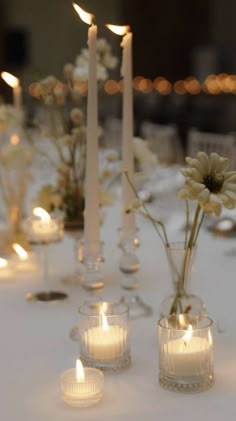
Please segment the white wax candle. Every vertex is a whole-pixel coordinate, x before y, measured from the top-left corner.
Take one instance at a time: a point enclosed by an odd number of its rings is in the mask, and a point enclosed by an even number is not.
[[[13,103],[16,109],[20,110],[22,107],[22,89],[20,85],[16,85],[18,86],[13,87]]]
[[[133,146],[133,98],[132,75],[132,33],[129,32],[123,37],[121,45],[123,49],[122,60],[121,74],[123,77],[123,105],[122,128],[122,157],[123,169],[128,172],[129,178],[133,184],[134,165]],[[133,212],[126,214],[126,210],[131,208],[134,200],[134,194],[126,178],[125,174],[122,174],[122,228],[126,231],[133,233],[135,229],[135,216]]]
[[[106,329],[102,326],[98,326],[90,328],[85,332],[85,337],[84,339],[85,345],[91,358],[97,361],[107,362],[111,362],[117,360],[123,353],[124,348],[126,347],[128,334],[126,329],[120,326],[116,325],[109,325]]]
[[[63,396],[64,401],[71,406],[76,407],[87,407],[92,405],[98,402],[102,398],[103,392],[103,387],[104,377],[102,372],[94,368],[86,367],[83,370],[83,378],[78,378],[77,374],[76,369],[70,369],[66,371],[61,374],[61,384]]]
[[[32,232],[35,239],[40,242],[40,241],[45,242],[49,242],[54,240],[58,231],[58,224],[52,219],[48,220],[32,220]]]
[[[202,338],[197,336],[193,336],[188,341],[182,338],[170,341],[164,345],[164,349],[165,367],[167,372],[172,371],[169,374],[186,377],[190,377],[200,373],[204,368],[206,364],[208,365],[211,359],[212,345],[206,338]]]
[[[13,75],[5,71],[1,73],[1,76],[8,85],[12,87],[13,91],[13,103],[16,109],[20,110],[22,106],[22,89],[20,85],[20,80],[16,77]]]
[[[96,52],[97,30],[96,24],[89,27],[88,34],[89,62],[88,89],[87,112],[87,130],[86,153],[86,165],[85,188],[85,225],[84,229],[85,237],[85,241],[88,246],[90,245],[99,243],[99,194],[98,171],[98,121],[97,98],[97,74],[96,70],[97,64]]]

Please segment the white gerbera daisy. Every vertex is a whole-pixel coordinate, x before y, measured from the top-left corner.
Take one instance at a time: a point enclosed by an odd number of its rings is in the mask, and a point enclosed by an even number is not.
[[[185,184],[179,193],[179,198],[186,200],[196,200],[204,211],[206,213],[213,213],[217,216],[221,215],[222,205],[229,209],[234,209],[236,202],[236,171],[227,171],[229,164],[229,160],[220,156],[216,153],[212,153],[208,156],[205,152],[199,152],[195,158],[186,157],[186,160],[188,167],[181,170],[181,172],[185,178]]]

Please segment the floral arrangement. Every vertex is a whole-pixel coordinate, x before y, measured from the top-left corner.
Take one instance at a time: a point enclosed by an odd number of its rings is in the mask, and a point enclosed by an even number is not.
[[[72,227],[77,224],[79,228],[83,226],[84,194],[85,160],[86,129],[85,124],[84,100],[87,91],[88,67],[88,49],[82,49],[80,54],[76,59],[75,65],[68,63],[64,66],[63,72],[64,76],[64,81],[59,80],[53,76],[49,76],[37,82],[30,85],[29,90],[31,95],[35,98],[40,101],[46,111],[43,115],[40,122],[40,116],[35,119],[35,124],[46,138],[50,140],[56,153],[56,159],[51,159],[51,163],[56,168],[58,176],[57,180],[57,184],[54,189],[44,188],[41,196],[50,191],[51,199],[51,208],[59,207],[65,212],[65,226]],[[116,66],[118,60],[111,54],[111,48],[105,39],[98,39],[97,44],[97,51],[98,81],[104,81],[108,76],[108,71]],[[50,158],[44,150],[39,151]]]
[[[9,241],[11,245],[13,240],[22,243],[23,237],[21,230],[21,220],[24,209],[25,198],[27,190],[27,185],[31,177],[31,167],[33,156],[33,151],[29,144],[19,141],[19,143],[13,144],[9,142],[0,148],[0,194],[5,207],[6,217],[7,215],[10,230],[9,231],[10,236]],[[5,244],[6,252],[8,247],[7,240]]]
[[[190,263],[191,263],[204,217],[207,214],[220,215],[223,207],[230,209],[235,208],[236,202],[236,171],[227,171],[229,164],[229,160],[214,153],[208,155],[204,152],[199,152],[195,158],[186,157],[187,167],[180,170],[185,179],[184,186],[179,192],[178,197],[185,202],[186,216],[185,232],[184,237],[183,256],[181,261],[181,265],[177,267],[174,260],[169,252],[171,247],[164,224],[160,221],[152,217],[146,205],[139,199],[136,191],[131,183],[127,175],[128,180],[137,198],[132,209],[128,209],[127,212],[134,211],[142,215],[151,221],[165,248],[170,265],[175,274],[176,282],[176,292],[169,307],[169,314],[184,313],[191,313],[191,305],[186,304],[183,308],[181,300],[184,293],[186,280]],[[197,202],[193,215],[193,221],[190,225],[190,216],[189,201]]]
[[[23,124],[24,116],[22,111],[16,109],[13,105],[5,104],[1,104],[0,107],[0,132],[7,130],[10,127],[21,127]]]

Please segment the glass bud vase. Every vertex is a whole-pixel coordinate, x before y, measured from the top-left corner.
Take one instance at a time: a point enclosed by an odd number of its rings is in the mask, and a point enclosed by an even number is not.
[[[166,248],[167,259],[172,279],[173,293],[166,297],[160,305],[160,313],[161,317],[167,317],[171,315],[187,314],[191,317],[200,316],[200,317],[206,314],[206,309],[205,305],[201,299],[190,292],[190,283],[194,261],[195,261],[196,251],[196,246],[192,248],[185,248],[184,242],[177,242],[173,243],[170,243],[170,246]]]

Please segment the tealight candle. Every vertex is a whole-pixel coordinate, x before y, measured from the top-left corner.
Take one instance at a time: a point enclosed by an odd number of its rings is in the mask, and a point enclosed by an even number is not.
[[[112,368],[118,371],[130,365],[129,335],[128,322],[128,310],[125,304],[97,303],[83,305],[79,311],[84,317],[79,329],[81,349],[81,359],[87,364],[104,369]]]
[[[23,271],[34,271],[36,268],[36,258],[35,254],[31,252],[27,252],[21,245],[17,243],[12,243],[12,247],[16,253],[16,256],[13,257],[13,260],[16,270]]]
[[[67,370],[61,374],[61,387],[63,400],[69,405],[75,407],[88,407],[93,405],[100,401],[103,395],[104,376],[102,372],[95,368],[87,367],[83,367],[83,366],[80,360],[76,360],[76,368],[74,368]]]
[[[202,318],[195,323],[189,323],[183,328],[179,322],[176,324],[176,317],[172,317],[160,320],[158,328],[159,340],[160,384],[165,388],[172,390],[188,392],[201,391],[207,389],[213,385],[213,377],[212,350],[213,345],[211,327],[212,329],[212,321],[206,317]]]

